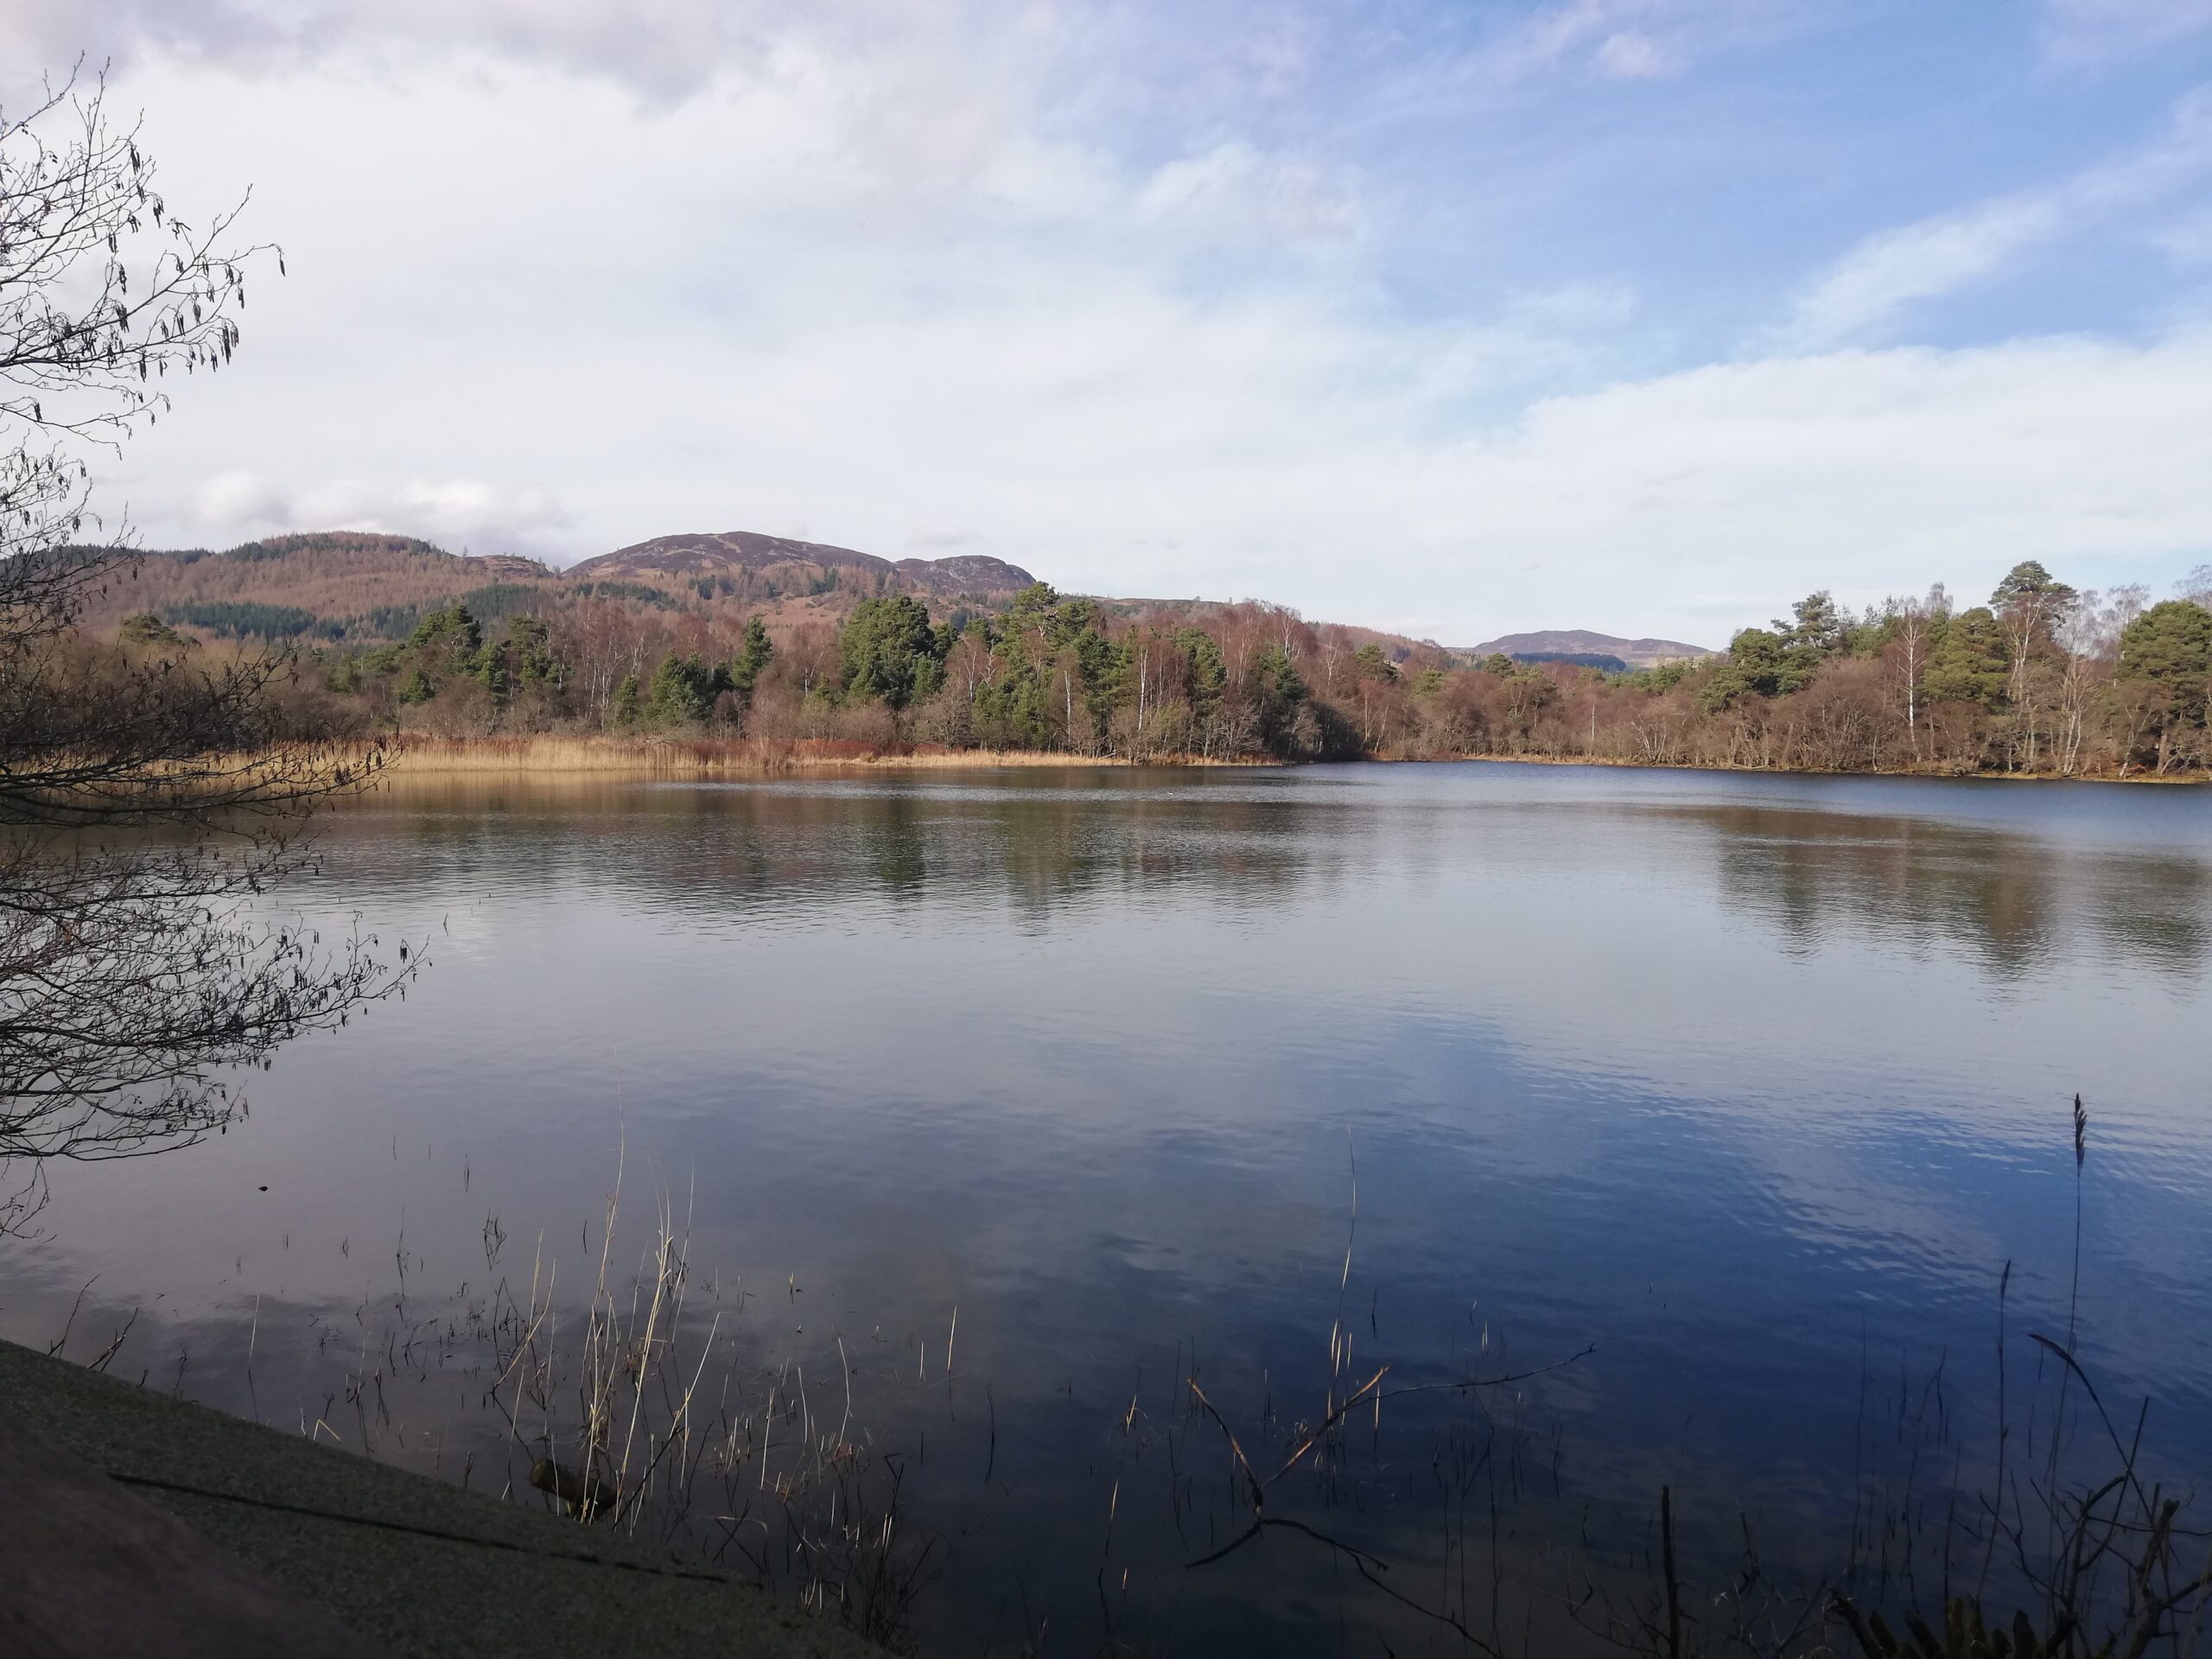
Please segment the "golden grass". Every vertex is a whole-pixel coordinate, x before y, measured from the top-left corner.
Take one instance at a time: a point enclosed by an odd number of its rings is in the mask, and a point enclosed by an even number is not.
[[[448,739],[407,734],[391,741],[385,775],[477,774],[696,776],[700,775],[769,776],[810,771],[858,768],[915,770],[1029,767],[1124,766],[1135,764],[1123,756],[1088,757],[1030,751],[949,750],[935,746],[888,747],[842,740],[694,739],[638,736],[547,735]],[[1192,756],[1160,756],[1144,765],[1209,766],[1232,764]]]

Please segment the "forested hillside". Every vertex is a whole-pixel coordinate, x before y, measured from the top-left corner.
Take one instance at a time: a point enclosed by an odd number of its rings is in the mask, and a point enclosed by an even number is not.
[[[1319,622],[1262,601],[1185,607],[1070,597],[1033,581],[1004,599],[981,588],[964,600],[876,592],[838,609],[762,592],[756,605],[680,569],[594,580],[453,562],[439,577],[500,576],[418,612],[404,637],[373,642],[298,627],[290,717],[299,730],[421,732],[457,738],[555,732],[845,741],[882,751],[918,746],[1154,759],[1520,756],[1653,765],[2100,776],[2204,774],[2212,663],[2212,569],[2161,601],[2139,588],[2079,594],[2034,563],[2018,565],[1983,605],[1958,606],[1941,588],[1853,614],[1817,592],[1771,626],[1739,630],[1725,654],[1626,671],[1493,655],[1475,662],[1433,645]],[[120,631],[134,650],[222,651],[180,632],[176,618],[214,633],[254,620],[245,599],[224,616],[178,601],[125,618]],[[858,580],[890,586],[881,570],[861,568]],[[421,557],[413,544],[378,556]]]
[[[1794,769],[2185,776],[2212,766],[2206,732],[2212,573],[2203,569],[2164,601],[2138,588],[2080,594],[2033,563],[2017,567],[1984,605],[1958,606],[1939,588],[1853,615],[1817,592],[1771,626],[1739,630],[1726,653],[1631,666],[1608,651],[1465,654],[1399,636],[1318,622],[1269,604],[1069,597],[997,559],[888,562],[849,550],[733,531],[658,538],[559,573],[524,559],[461,557],[412,538],[347,533],[272,538],[226,552],[150,553],[106,589],[86,619],[144,649],[221,651],[275,639],[298,652],[290,714],[296,725],[463,736],[554,732],[677,734],[1154,758],[1510,756]],[[1573,632],[1497,641],[1672,652],[1675,643]]]
[[[172,626],[217,639],[405,639],[425,613],[464,595],[478,614],[494,615],[550,607],[562,579],[543,563],[513,556],[463,557],[414,537],[359,532],[327,532],[270,537],[219,552],[200,549],[145,552],[86,595],[84,617],[91,625],[111,624],[127,613],[150,613]]]

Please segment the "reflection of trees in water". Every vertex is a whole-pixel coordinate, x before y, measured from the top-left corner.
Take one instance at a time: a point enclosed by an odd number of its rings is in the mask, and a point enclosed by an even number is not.
[[[1314,874],[1325,842],[1305,833],[1294,803],[1227,792],[1119,791],[1107,796],[1064,789],[660,787],[634,785],[501,787],[407,782],[335,816],[329,833],[348,844],[348,888],[418,893],[426,866],[462,880],[511,881],[523,869],[542,883],[574,882],[652,905],[734,912],[753,906],[808,905],[863,893],[899,900],[957,895],[998,899],[1039,916],[1110,892],[1160,897],[1280,893]]]
[[[421,897],[426,874],[482,890],[563,884],[654,907],[733,917],[757,908],[788,913],[843,899],[1000,901],[1035,919],[1115,895],[1145,904],[1270,900],[1332,887],[1378,861],[1406,879],[1471,859],[1496,872],[1528,857],[1554,869],[1560,856],[1623,861],[1617,839],[1562,838],[1559,804],[1406,798],[1321,812],[1309,791],[1196,782],[1150,789],[931,778],[884,783],[659,786],[637,781],[493,784],[470,779],[405,780],[334,816],[328,834],[347,843],[347,892]],[[1853,938],[1968,953],[1994,975],[2017,975],[2069,947],[2098,946],[2115,962],[2171,976],[2195,976],[2212,955],[2212,867],[2177,851],[2087,851],[2029,835],[1932,818],[1721,803],[1644,808],[1611,804],[1586,810],[1628,824],[1665,823],[1699,830],[1713,847],[1723,904],[1773,925],[1787,947],[1802,952]]]
[[[1158,898],[1221,896],[1259,891],[1279,895],[1315,873],[1316,839],[1302,834],[1295,810],[1287,802],[1256,802],[1246,798],[1161,797],[1130,793],[1103,805],[1096,799],[1063,796],[1015,800],[988,816],[990,858],[1008,895],[1024,909],[1041,915],[1066,901],[1116,891]]]
[[[855,899],[1000,901],[1035,919],[1116,894],[1145,903],[1248,902],[1332,885],[1379,858],[1402,876],[1471,855],[1466,825],[1441,838],[1431,818],[1481,814],[1480,862],[1494,868],[1560,850],[1559,808],[1410,799],[1320,813],[1307,791],[1194,782],[1167,787],[1068,787],[1065,781],[932,779],[663,787],[637,781],[488,783],[474,779],[410,779],[333,816],[328,834],[347,843],[347,891],[419,897],[426,873],[482,890],[564,884],[655,907],[726,916]],[[1665,821],[1703,830],[1713,847],[1724,905],[1774,925],[1789,948],[1802,951],[1856,936],[1932,950],[1964,950],[1999,976],[2022,973],[2066,947],[2094,944],[2122,964],[2194,976],[2212,955],[2212,868],[2171,850],[2083,851],[2030,835],[1915,816],[1712,804],[1596,809],[1627,823]]]
[[[2202,861],[2165,853],[2120,852],[2086,855],[2027,836],[1907,816],[1882,817],[1735,805],[1666,808],[1664,815],[1713,831],[1723,900],[1777,925],[1794,950],[1807,950],[1851,934],[1973,951],[1988,969],[2004,976],[2023,972],[2090,934],[2121,963],[2173,975],[2196,975],[2212,950],[2212,876]]]
[[[2099,870],[2090,912],[2100,930],[2125,958],[2177,976],[2195,976],[2212,952],[2212,874],[2203,861],[2167,855],[2117,858]]]

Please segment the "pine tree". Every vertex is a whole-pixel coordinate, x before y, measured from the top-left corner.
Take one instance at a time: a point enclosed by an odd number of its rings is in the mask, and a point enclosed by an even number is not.
[[[762,619],[756,614],[747,619],[741,649],[729,665],[728,676],[731,686],[749,702],[760,677],[774,657],[774,649]]]

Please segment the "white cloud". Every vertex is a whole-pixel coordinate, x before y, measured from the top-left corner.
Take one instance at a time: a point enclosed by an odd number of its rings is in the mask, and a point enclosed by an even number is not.
[[[2212,205],[2204,205],[2190,210],[2155,232],[2153,240],[2172,259],[2183,265],[2212,265]]]
[[[458,50],[613,79],[665,98],[694,92],[731,62],[757,58],[766,42],[809,17],[825,30],[910,28],[918,14],[891,3],[831,0],[805,6],[782,0],[630,0],[620,7],[593,0],[110,0],[93,9],[73,0],[0,0],[0,25],[29,58],[64,66],[79,54],[126,67],[140,54],[175,53],[232,67],[287,73],[328,63],[403,60]]]
[[[1610,574],[1649,593],[1668,587],[1733,601],[1775,593],[1777,566],[1862,598],[1944,576],[1968,590],[2030,556],[2100,582],[2135,559],[2169,558],[2212,541],[2212,472],[2187,463],[2186,452],[2212,435],[2212,332],[2133,348],[2084,340],[2047,340],[1958,352],[1893,350],[1710,367],[1537,406],[1512,434],[1468,448],[1465,487],[1486,505],[1484,537]]]
[[[289,527],[295,511],[289,496],[258,473],[247,469],[232,469],[210,477],[190,495],[189,518],[201,529],[211,527],[233,534],[274,527]]]
[[[1179,157],[1163,164],[1139,188],[1133,207],[1141,219],[1160,224],[1181,223],[1201,228],[1210,238],[1224,239],[1238,235],[1330,238],[1350,233],[1357,220],[1357,207],[1351,186],[1312,162],[1294,158],[1268,156],[1243,141],[1228,141],[1200,155]]]
[[[474,478],[396,480],[326,480],[289,488],[251,469],[232,469],[213,475],[188,494],[185,518],[210,540],[230,543],[267,532],[305,528],[367,530],[417,535],[446,545],[478,551],[537,551],[548,545],[548,537],[573,527],[575,519],[549,492],[532,486],[514,487]]]
[[[2036,191],[2005,196],[1875,234],[1864,241],[1802,292],[1779,340],[1787,349],[1816,349],[1885,335],[1914,303],[1945,296],[2010,269],[2025,255],[2068,236],[2084,233],[2111,216],[2155,203],[2212,170],[2212,96],[2201,90],[2179,103],[2160,139]]]
[[[1011,32],[968,62],[922,7],[903,26],[841,36],[836,10],[794,24],[756,6],[760,33],[677,99],[642,100],[636,78],[568,70],[545,48],[500,54],[484,20],[525,14],[478,5],[403,67],[334,48],[264,76],[254,60],[145,46],[124,81],[179,205],[254,181],[253,232],[285,241],[292,276],[257,278],[237,368],[181,390],[176,416],[130,447],[103,484],[159,544],[352,524],[569,558],[676,530],[760,528],[895,554],[973,544],[1078,591],[1272,596],[1319,614],[1471,640],[1522,626],[1588,626],[1713,640],[1819,584],[1873,594],[1943,577],[1968,590],[2030,556],[2089,586],[2212,546],[2212,346],[2187,330],[2137,346],[2055,340],[1964,352],[1833,351],[1671,372],[1635,282],[1601,272],[1419,313],[1395,302],[1370,219],[1376,181],[1330,156],[1241,128],[1103,139],[1064,107],[1065,15],[995,13]],[[1961,283],[2042,231],[2028,202],[2025,227],[1980,219],[1834,290],[1815,340],[1879,331],[1931,260]],[[1585,64],[1625,32],[1673,48],[1675,22],[1749,12],[1616,2],[1576,8],[1550,62]]]
[[[1677,51],[1646,33],[1625,29],[1605,37],[1594,55],[1597,67],[1609,77],[1622,79],[1660,79],[1680,72],[1684,66]]]
[[[293,514],[302,523],[415,534],[454,548],[467,547],[474,552],[516,551],[531,553],[560,545],[560,533],[573,529],[575,518],[549,490],[531,485],[512,485],[479,479],[451,477],[390,481],[342,480],[312,485],[297,496]]]
[[[2097,68],[2212,31],[2212,0],[2047,0],[2042,30],[2044,53],[2054,62],[2070,68]]]
[[[1784,338],[1793,347],[1819,349],[1886,330],[1913,303],[1945,295],[2005,268],[2024,252],[2057,238],[2069,221],[2063,192],[2008,199],[1878,233],[1866,239],[1812,285],[1797,302]]]
[[[1765,0],[1551,0],[1490,38],[1460,68],[1462,73],[1481,81],[1509,82],[1563,71],[1585,70],[1610,79],[1638,80],[1680,74],[1699,59],[1812,24],[1819,8]]]

